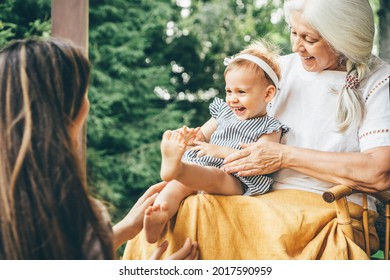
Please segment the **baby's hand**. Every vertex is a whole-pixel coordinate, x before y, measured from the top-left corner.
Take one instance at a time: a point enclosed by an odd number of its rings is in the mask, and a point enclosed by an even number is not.
[[[193,142],[197,145],[193,147],[190,149],[198,151],[197,156],[197,157],[208,156],[216,157],[220,158],[221,156],[221,150],[220,152],[221,146],[216,145],[205,142],[199,141],[195,141]]]
[[[200,131],[200,127],[194,128],[188,128],[187,126],[183,126],[179,131],[179,132],[183,137],[187,145],[193,145],[193,141],[196,137],[197,133]]]

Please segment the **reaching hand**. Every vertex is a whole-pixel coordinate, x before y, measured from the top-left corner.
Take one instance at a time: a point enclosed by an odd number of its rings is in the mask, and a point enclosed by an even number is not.
[[[200,127],[194,128],[188,128],[187,126],[183,126],[181,130],[180,129],[180,134],[182,135],[184,139],[186,144],[188,145],[189,142],[194,140],[197,134],[200,129]]]
[[[196,141],[195,139],[194,143],[197,146],[192,147],[191,150],[199,151],[197,153],[197,157],[208,156],[217,157],[221,158],[221,154],[222,154],[220,150],[224,148],[222,147],[214,144],[206,143],[208,142]]]
[[[187,146],[193,146],[195,141],[197,140],[204,141],[204,136],[200,128],[201,127],[191,128],[186,127],[188,126],[183,126],[183,127],[176,130],[174,131],[181,134],[185,140]]]
[[[126,241],[131,239],[134,237],[142,230],[143,226],[144,213],[147,208],[152,205],[158,194],[165,186],[167,182],[161,182],[152,186],[140,197],[126,216],[126,217],[113,227],[114,235],[114,247],[117,248],[122,245]]]
[[[198,246],[196,241],[192,242],[190,238],[187,238],[182,248],[166,258],[166,260],[194,260],[198,259],[199,255]],[[168,241],[164,241],[153,253],[150,258],[152,260],[159,260],[168,247]]]

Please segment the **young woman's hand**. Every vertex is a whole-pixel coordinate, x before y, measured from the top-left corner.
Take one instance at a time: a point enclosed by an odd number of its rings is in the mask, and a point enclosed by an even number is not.
[[[160,182],[150,187],[146,191],[137,201],[126,216],[118,223],[113,227],[114,239],[114,248],[116,249],[120,247],[124,242],[133,238],[141,231],[143,227],[143,223],[144,213],[147,208],[152,205],[158,194],[165,186],[168,183],[164,182]]]

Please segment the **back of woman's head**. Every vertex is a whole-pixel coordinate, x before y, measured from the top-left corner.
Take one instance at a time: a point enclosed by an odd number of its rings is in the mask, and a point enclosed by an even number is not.
[[[90,71],[88,60],[81,50],[64,41],[53,39],[46,40],[34,39],[14,41],[0,52],[0,132],[0,163],[0,259],[82,259],[88,257],[82,249],[86,236],[86,232],[91,228],[99,229],[99,222],[90,203],[85,186],[85,172],[75,152],[69,132],[69,127],[78,114],[87,89]],[[105,257],[111,257],[111,248],[105,252]]]
[[[373,12],[368,0],[286,0],[284,7],[287,23],[292,13],[298,12],[301,18],[317,31],[327,41],[340,57],[340,63],[345,65],[347,70],[348,76],[351,76],[358,81],[362,81],[369,70],[370,62],[374,42],[375,26]],[[338,112],[337,119],[339,127],[341,131],[345,130],[351,123],[355,122],[359,123],[364,115],[364,105],[361,99],[361,94],[357,88],[344,88],[339,92],[338,103]]]

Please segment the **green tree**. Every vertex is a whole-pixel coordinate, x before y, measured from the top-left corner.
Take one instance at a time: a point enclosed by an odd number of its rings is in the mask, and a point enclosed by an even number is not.
[[[379,54],[382,59],[389,63],[390,63],[390,2],[385,0],[380,0],[380,8],[378,12],[379,22],[379,33],[380,37],[379,50]]]
[[[89,91],[91,106],[87,132],[87,155],[90,184],[101,198],[110,202],[111,210],[115,219],[128,209],[146,187],[159,181],[160,152],[159,144],[163,130],[176,128],[181,125],[188,123],[195,110],[184,113],[179,108],[179,103],[174,100],[167,102],[155,94],[156,87],[171,91],[175,90],[170,81],[171,66],[162,57],[165,45],[164,34],[166,24],[176,13],[175,6],[165,1],[139,1],[111,0],[109,1],[94,1],[90,3],[90,58],[93,65],[93,74]]]
[[[48,37],[50,34],[51,23],[50,19],[51,5],[51,0],[28,0],[24,1],[16,0],[3,0],[0,4],[0,48],[13,39],[25,38],[33,36]]]

